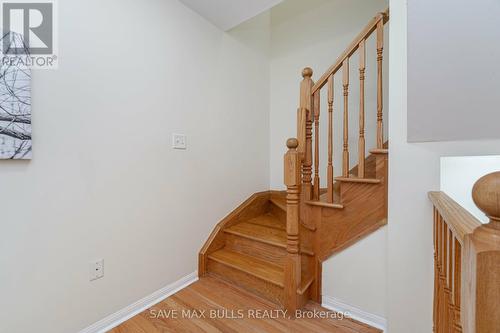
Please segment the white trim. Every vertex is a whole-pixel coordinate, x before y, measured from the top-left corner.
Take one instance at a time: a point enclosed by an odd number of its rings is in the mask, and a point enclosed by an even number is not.
[[[344,303],[330,296],[322,296],[322,306],[330,310],[349,314],[349,318],[356,320],[382,330],[385,332],[387,329],[387,320],[383,317],[373,314],[367,312],[353,306]]]
[[[162,288],[126,307],[113,314],[110,315],[82,330],[78,333],[103,333],[108,331],[143,311],[160,302],[189,285],[198,280],[198,275],[196,271]]]

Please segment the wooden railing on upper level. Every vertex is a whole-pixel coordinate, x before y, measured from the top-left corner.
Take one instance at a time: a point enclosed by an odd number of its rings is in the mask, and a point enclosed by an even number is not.
[[[376,140],[377,144],[376,149],[382,150],[384,145],[383,122],[383,66],[384,24],[389,20],[388,9],[373,18],[335,62],[321,77],[315,84],[312,79],[313,71],[309,66],[302,71],[303,79],[300,86],[300,104],[298,110],[298,126],[297,131],[298,151],[302,161],[302,185],[304,201],[319,200],[320,194],[320,114],[321,110],[320,99],[320,92],[323,87],[327,85],[328,117],[328,153],[327,176],[327,203],[334,203],[334,160],[333,156],[334,146],[333,134],[334,122],[334,77],[342,68],[343,104],[343,142],[342,165],[342,178],[349,178],[349,111],[348,107],[350,78],[349,73],[350,59],[357,50],[359,55],[359,80],[360,90],[359,113],[358,164],[358,178],[365,178],[365,81],[366,59],[366,41],[376,30],[377,60],[377,108],[376,112],[377,122]],[[314,177],[311,175],[314,163]]]
[[[441,333],[457,332],[474,333],[485,333],[500,332],[500,171],[481,178],[474,186],[472,195],[477,206],[490,218],[490,222],[484,225],[443,192],[430,192],[429,196],[434,206],[434,257],[435,267],[434,290],[434,332]]]

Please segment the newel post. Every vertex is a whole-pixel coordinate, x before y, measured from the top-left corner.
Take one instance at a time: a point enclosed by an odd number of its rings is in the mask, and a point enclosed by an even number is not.
[[[465,238],[465,257],[463,261],[465,265],[465,283],[462,290],[464,297],[462,304],[464,308],[463,326],[464,332],[479,333],[487,333],[496,332],[500,324],[500,172],[495,172],[480,178],[473,187],[472,196],[475,203],[489,218],[490,222],[475,229],[473,233]]]
[[[303,79],[300,85],[300,102],[298,110],[297,123],[297,131],[298,147],[297,149],[303,162],[302,167],[302,183],[304,198],[306,200],[310,200],[312,193],[312,138],[313,116],[313,100],[311,92],[314,84],[312,79],[313,71],[311,68],[307,67],[303,69],[302,74]]]
[[[300,241],[299,234],[299,217],[300,185],[300,156],[297,150],[298,144],[298,139],[292,138],[287,140],[287,144],[288,150],[284,157],[284,182],[287,188],[287,194],[286,198],[287,208],[286,228],[287,234],[287,255],[285,265],[285,279],[284,283],[285,303],[285,307],[289,312],[293,316],[299,305],[298,303],[297,290],[301,283]]]

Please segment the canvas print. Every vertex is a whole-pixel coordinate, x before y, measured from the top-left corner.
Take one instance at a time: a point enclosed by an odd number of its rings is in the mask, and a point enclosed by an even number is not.
[[[31,74],[30,69],[22,59],[28,57],[28,48],[22,47],[24,43],[21,35],[12,33],[2,34],[2,39],[9,38],[11,46],[16,46],[17,49],[22,49],[17,54],[8,58],[2,57],[2,61],[0,65],[0,159],[31,159],[32,155],[31,124]],[[3,50],[4,54],[8,53]]]

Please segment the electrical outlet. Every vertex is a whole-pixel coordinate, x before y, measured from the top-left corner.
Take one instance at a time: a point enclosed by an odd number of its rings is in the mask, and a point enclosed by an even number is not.
[[[183,150],[187,149],[187,147],[186,136],[182,134],[173,134],[172,137],[172,147],[175,149],[179,149]]]
[[[104,260],[102,259],[98,259],[100,260],[93,261],[89,263],[89,280],[92,281],[102,278],[104,275]]]

